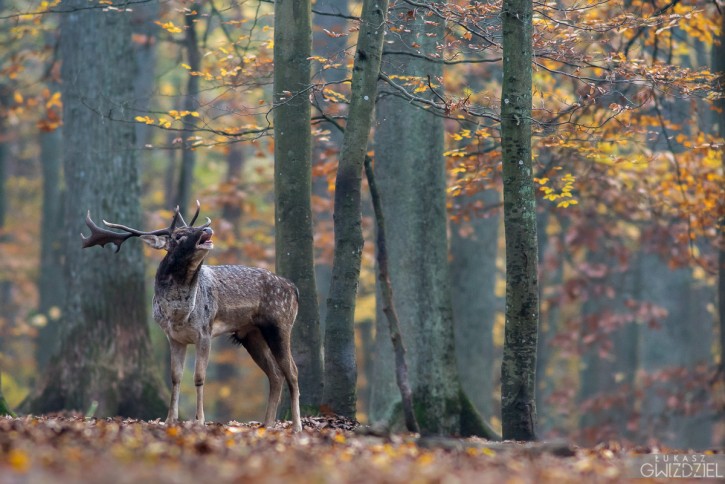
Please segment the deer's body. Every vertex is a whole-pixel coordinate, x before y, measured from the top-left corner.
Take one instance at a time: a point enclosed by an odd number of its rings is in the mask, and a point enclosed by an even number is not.
[[[153,309],[154,318],[168,336],[180,343],[195,344],[201,337],[229,334],[239,341],[251,330],[269,318],[279,321],[294,323],[297,310],[297,295],[295,286],[287,280],[263,269],[235,265],[219,266],[208,266],[202,265],[189,283],[177,283],[160,271],[156,275]]]
[[[298,293],[294,283],[263,269],[235,265],[219,266],[203,266],[204,259],[213,246],[211,240],[213,232],[209,227],[210,222],[200,227],[188,226],[179,215],[178,209],[170,228],[151,232],[141,232],[121,225],[105,223],[109,226],[125,230],[128,234],[120,234],[97,227],[87,216],[87,223],[92,231],[92,236],[84,240],[84,247],[114,243],[119,247],[129,236],[138,236],[155,249],[164,249],[168,252],[157,269],[153,305],[154,318],[166,334],[170,344],[172,394],[166,423],[177,421],[180,386],[187,346],[192,343],[197,347],[194,380],[197,390],[196,422],[204,423],[203,391],[212,337],[227,334],[244,346],[269,379],[269,396],[264,425],[273,426],[284,379],[290,388],[293,431],[301,431],[297,369],[291,355],[291,333],[298,309]],[[184,226],[175,227],[179,218]]]

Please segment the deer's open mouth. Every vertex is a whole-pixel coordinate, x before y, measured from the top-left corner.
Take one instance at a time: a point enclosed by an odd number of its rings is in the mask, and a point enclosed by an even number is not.
[[[213,248],[213,244],[212,239],[213,232],[210,228],[203,231],[201,236],[197,244],[197,248],[207,249],[208,250]]]

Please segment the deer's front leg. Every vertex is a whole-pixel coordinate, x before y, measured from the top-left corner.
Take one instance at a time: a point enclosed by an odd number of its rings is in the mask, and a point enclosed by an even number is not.
[[[183,373],[187,345],[178,342],[168,337],[170,343],[171,369],[172,393],[166,423],[170,424],[178,420],[178,406],[179,402],[180,386]]]
[[[211,342],[211,338],[202,336],[196,344],[196,356],[194,381],[196,386],[197,392],[196,421],[202,425],[205,421],[203,407],[203,390],[210,351]]]

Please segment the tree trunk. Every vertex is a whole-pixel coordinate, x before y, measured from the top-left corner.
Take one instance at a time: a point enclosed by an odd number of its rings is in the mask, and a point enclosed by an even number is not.
[[[470,222],[451,223],[451,261],[453,314],[455,325],[455,343],[458,368],[463,388],[468,390],[473,406],[485,417],[493,414],[493,365],[494,359],[493,324],[496,313],[496,297],[494,292],[496,276],[496,259],[498,248],[498,234],[499,216],[495,215],[487,218],[473,216]],[[495,191],[490,190],[471,196],[463,196],[456,199],[463,203],[472,203],[480,200],[486,206],[498,203],[500,195]],[[462,236],[463,224],[471,228],[470,234]]]
[[[448,434],[472,432],[471,423],[475,421],[477,431],[485,432],[482,420],[475,415],[467,398],[462,391],[456,366],[447,240],[445,163],[443,158],[444,134],[442,118],[408,103],[385,90],[377,103],[375,173],[388,230],[387,238],[392,285],[395,289],[402,334],[408,349],[410,376],[416,416],[422,432],[429,434]],[[384,320],[377,321],[375,374],[371,413],[373,421],[392,421],[400,400],[395,381],[395,367],[389,333]],[[444,41],[444,21],[426,22],[425,9],[420,9],[406,26],[406,30],[390,38],[389,49],[430,53],[435,51],[438,43]],[[442,74],[441,64],[403,55],[386,55],[386,73],[424,78],[429,75],[435,84]],[[390,17],[398,19],[400,14],[405,15],[410,7],[402,5],[391,10]],[[421,46],[412,49],[413,43]]]
[[[327,83],[344,81],[348,75],[347,70],[344,66],[347,61],[345,52],[348,36],[342,36],[333,39],[324,31],[335,32],[344,32],[347,27],[347,20],[338,16],[326,15],[315,15],[313,18],[314,26],[312,51],[314,55],[340,63],[341,67],[325,69],[318,74]],[[332,274],[332,261],[320,257],[322,251],[317,247],[315,270],[321,327],[321,332],[324,336],[327,307],[326,302],[329,292]],[[340,130],[332,127],[326,143],[319,140],[314,144],[312,164],[323,163],[341,151],[343,135]],[[344,16],[349,14],[348,0],[317,0],[315,4],[316,10],[323,12],[339,13]],[[312,196],[328,201],[330,197],[327,176],[317,176],[312,181]],[[315,234],[318,236],[332,225],[332,218],[329,210],[319,210],[314,214]],[[332,103],[326,104],[322,102],[323,109],[327,109],[330,114],[338,114],[343,109],[342,105]]]
[[[538,266],[535,193],[533,184],[531,147],[532,69],[532,0],[505,0],[502,7],[503,25],[503,78],[501,102],[501,125],[504,193],[504,221],[506,244],[506,316],[502,371],[502,422],[504,439],[534,440],[536,436],[535,378],[537,338],[539,311],[537,270]]]
[[[382,43],[387,11],[387,0],[364,0],[358,40],[353,70],[351,99],[341,155],[336,177],[334,215],[335,243],[331,285],[327,308],[325,339],[325,383],[323,403],[335,413],[350,418],[355,418],[357,368],[355,359],[354,316],[362,253],[364,243],[361,222],[361,194],[362,172],[372,120],[382,53]]]
[[[713,321],[707,310],[707,301],[712,301],[712,294],[701,294],[708,288],[697,288],[690,268],[670,269],[666,261],[655,253],[642,254],[640,270],[642,280],[640,299],[666,310],[666,314],[654,322],[642,321],[640,344],[641,366],[645,376],[640,407],[641,417],[641,440],[654,438],[669,446],[700,449],[710,447],[714,420],[708,376],[697,372],[698,368],[708,368],[712,363],[710,351],[704,350],[702,342],[711,342]],[[666,237],[654,235],[653,239],[660,241]]]
[[[374,173],[369,157],[365,157],[364,165],[369,187],[376,220],[377,235],[376,239],[377,251],[378,281],[380,285],[381,297],[383,305],[382,309],[387,319],[391,340],[395,355],[395,364],[396,382],[400,391],[405,424],[408,431],[418,433],[420,429],[416,416],[409,379],[409,374],[407,362],[405,345],[401,335],[400,324],[395,307],[391,282],[390,278],[385,229],[385,221],[379,194],[375,180]]]
[[[190,7],[191,12],[185,15],[186,28],[185,33],[185,45],[187,53],[187,60],[190,67],[186,95],[183,102],[183,111],[194,111],[198,108],[199,86],[199,76],[190,74],[194,72],[199,72],[201,68],[201,54],[199,49],[196,31],[196,22],[200,17],[201,3],[193,3]],[[180,208],[181,215],[186,215],[186,207],[192,198],[191,194],[196,154],[191,142],[186,139],[192,135],[190,130],[194,129],[193,117],[188,116],[184,118],[184,127],[187,131],[183,135],[184,139],[177,197],[177,204]]]
[[[63,195],[61,191],[62,143],[61,127],[53,131],[40,133],[40,151],[43,179],[43,193],[41,227],[41,251],[38,283],[39,297],[39,313],[45,317],[46,325],[40,328],[36,340],[36,359],[39,370],[45,368],[50,356],[57,351],[59,327],[65,298],[65,285],[61,282],[63,278],[63,267],[62,262],[65,238],[63,231]]]
[[[725,214],[720,219],[720,242],[718,266],[718,306],[720,341],[720,378],[725,386]],[[721,93],[725,91],[725,11],[720,14],[721,24],[719,44],[712,47],[712,56],[713,72],[718,72],[719,76],[718,87]],[[716,101],[716,105],[719,109],[716,120],[719,127],[719,136],[725,139],[725,98],[722,97]],[[722,161],[723,167],[725,170],[725,149],[722,153]]]
[[[4,396],[2,389],[2,372],[0,372],[0,416],[8,416],[15,417],[15,415],[9,406]]]
[[[242,171],[244,166],[245,158],[244,146],[240,143],[233,143],[229,145],[229,151],[227,155],[227,170],[226,179],[227,183],[232,184],[235,189],[239,187],[242,176]],[[223,202],[222,209],[222,217],[232,225],[232,230],[235,237],[239,238],[241,235],[241,226],[243,211],[241,201],[238,197],[233,196]]]
[[[157,418],[164,414],[166,406],[162,397],[163,387],[153,364],[149,337],[144,286],[144,263],[140,244],[129,244],[118,254],[100,249],[82,250],[78,234],[84,230],[83,222],[87,209],[98,218],[122,221],[133,226],[141,225],[138,177],[134,146],[133,113],[128,112],[128,103],[133,97],[133,59],[130,16],[124,13],[106,12],[99,8],[85,9],[86,3],[80,0],[72,0],[67,7],[72,11],[62,16],[60,53],[62,60],[64,140],[64,170],[68,192],[65,206],[66,236],[69,242],[66,251],[66,286],[68,295],[64,308],[60,350],[52,359],[38,393],[30,403],[31,413],[42,413],[63,409],[85,410],[97,403],[97,416],[119,415],[142,418]]]
[[[140,114],[148,112],[151,108],[150,104],[154,94],[155,70],[157,63],[157,34],[159,27],[153,22],[159,19],[160,0],[151,0],[146,3],[134,4],[132,14],[133,44],[136,68],[133,82],[135,95],[132,107]],[[147,158],[145,150],[155,128],[144,123],[135,123],[136,148],[140,151],[141,159]]]
[[[276,272],[294,281],[300,292],[299,310],[293,333],[293,356],[299,370],[299,384],[301,389],[301,405],[309,411],[317,412],[321,402],[323,386],[320,328],[315,278],[311,208],[311,143],[310,104],[308,100],[310,80],[311,26],[310,22],[311,8],[309,0],[277,0],[275,6],[274,56],[275,61],[274,78],[275,190]]]
[[[582,311],[581,352],[579,406],[581,410],[579,427],[583,442],[591,446],[608,439],[624,438],[627,431],[627,424],[635,412],[634,378],[638,364],[638,326],[635,321],[628,321],[625,316],[632,310],[626,306],[627,302],[636,300],[638,282],[635,270],[622,264],[610,237],[602,233],[598,249],[587,253],[587,264],[602,269],[602,276],[589,276],[587,295]],[[589,227],[595,233],[597,227]],[[613,296],[609,289],[615,290]]]

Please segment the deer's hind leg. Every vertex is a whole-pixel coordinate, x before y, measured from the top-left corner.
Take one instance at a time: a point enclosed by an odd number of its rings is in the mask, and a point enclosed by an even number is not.
[[[293,432],[299,432],[302,430],[300,414],[299,400],[300,396],[298,382],[298,371],[291,353],[291,324],[289,328],[281,327],[277,324],[267,322],[258,326],[262,334],[287,382],[291,398],[291,409],[293,424]]]
[[[267,376],[269,381],[269,393],[264,422],[264,426],[270,428],[274,426],[276,419],[277,411],[281,395],[283,378],[282,374],[272,353],[261,332],[255,328],[238,340],[246,349],[255,362],[264,372]]]

